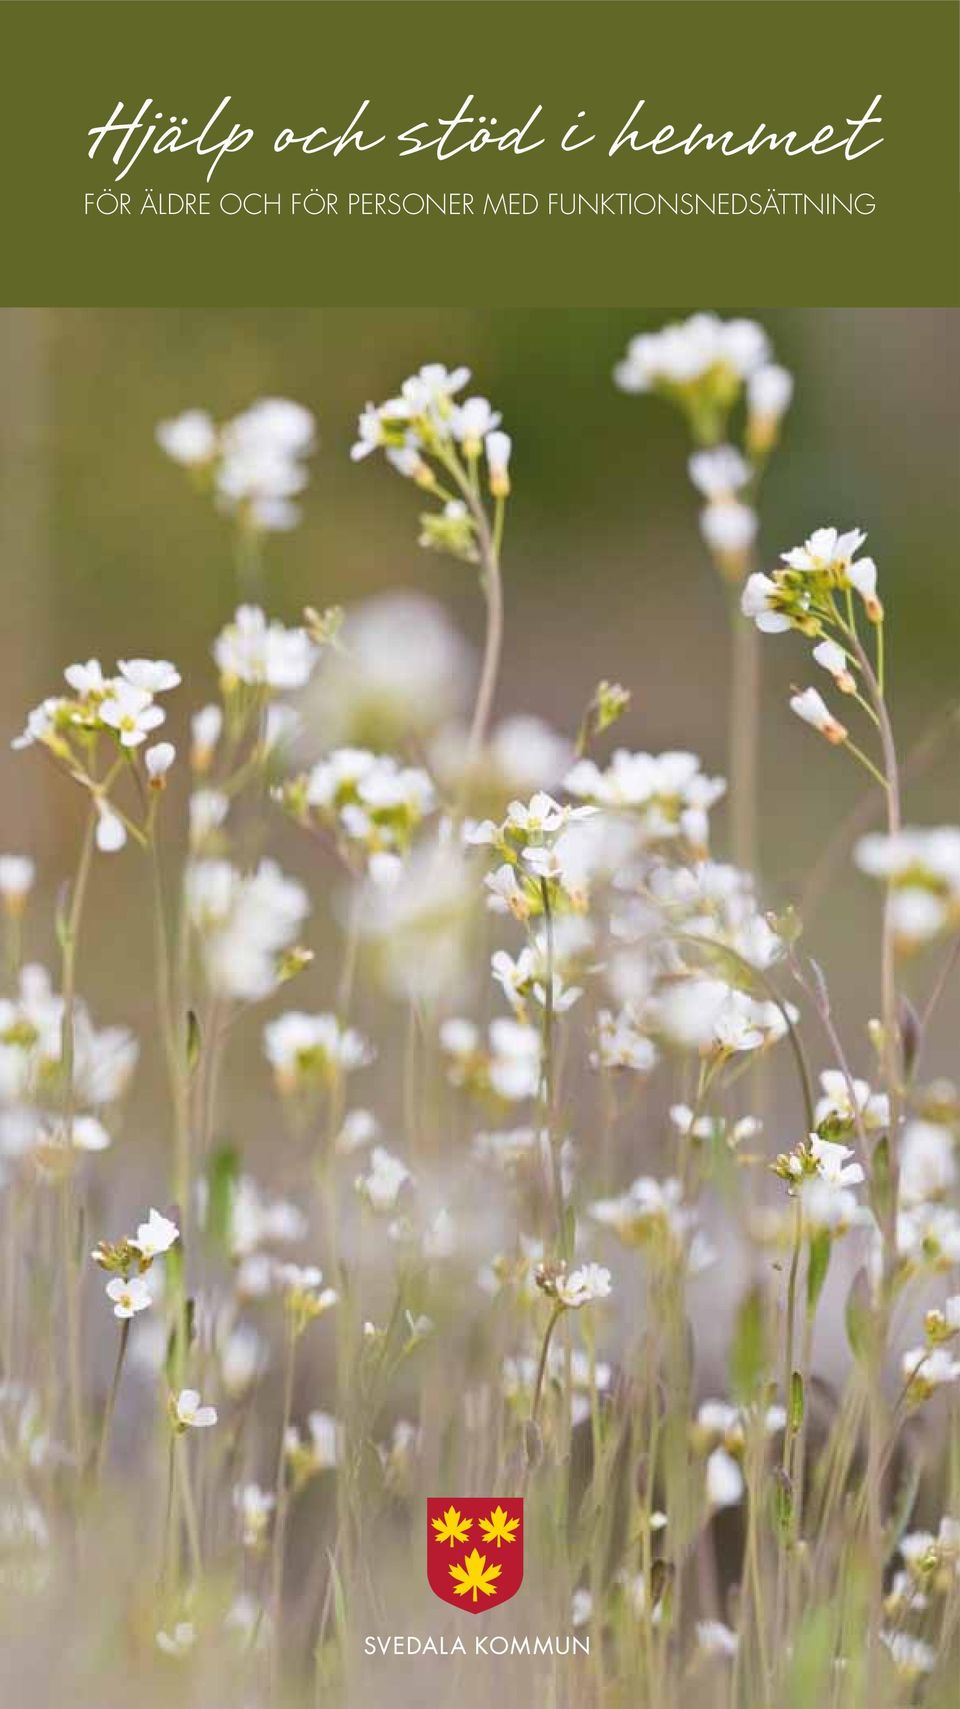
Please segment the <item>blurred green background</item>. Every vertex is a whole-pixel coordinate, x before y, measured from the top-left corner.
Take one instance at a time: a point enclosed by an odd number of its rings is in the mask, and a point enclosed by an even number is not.
[[[174,739],[214,684],[208,644],[236,601],[228,527],[154,444],[154,423],[192,405],[226,417],[264,393],[290,395],[316,411],[321,440],[299,530],[268,542],[269,610],[291,621],[305,604],[347,603],[384,589],[411,585],[434,594],[477,641],[482,613],[470,570],[417,548],[417,494],[380,462],[354,466],[347,457],[359,406],[386,396],[422,361],[467,362],[514,437],[514,484],[505,551],[508,623],[499,710],[534,710],[570,732],[599,676],[621,679],[635,695],[622,738],[637,747],[691,746],[724,770],[728,655],[725,601],[699,542],[683,422],[662,400],[620,395],[610,373],[630,334],[688,311],[665,311],[5,310],[0,318],[0,541],[5,599],[0,682],[2,846],[37,853],[48,894],[70,873],[79,803],[39,754],[9,753],[27,708],[58,687],[63,665],[76,658],[153,654],[174,657],[188,682],[168,732]],[[797,396],[763,492],[761,555],[770,560],[822,523],[867,527],[889,616],[892,702],[905,751],[957,695],[960,397],[957,390],[958,318],[951,310],[759,310],[743,305],[769,328],[778,358],[797,374]],[[803,643],[791,635],[764,644],[762,861],[773,902],[787,900],[863,788],[846,756],[829,752],[785,710],[789,684],[815,680]],[[811,928],[810,947],[827,961],[840,998],[861,995],[865,973],[873,980],[873,893],[845,870],[835,897]],[[108,987],[137,944],[144,889],[128,852],[94,888],[113,930],[86,983]],[[958,818],[955,745],[908,792],[908,818]],[[36,927],[31,949],[46,951],[50,934]]]

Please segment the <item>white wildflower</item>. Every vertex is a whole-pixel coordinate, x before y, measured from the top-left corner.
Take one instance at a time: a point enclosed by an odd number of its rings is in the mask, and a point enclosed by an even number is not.
[[[121,745],[127,748],[136,747],[144,741],[150,732],[164,721],[165,714],[153,701],[149,691],[120,679],[110,685],[106,696],[100,704],[99,716],[103,724],[116,731]]]
[[[202,1405],[199,1392],[193,1389],[186,1388],[181,1390],[174,1403],[174,1417],[176,1426],[180,1431],[190,1428],[207,1428],[216,1424],[218,1416],[215,1408],[210,1405]]]
[[[152,1305],[152,1295],[143,1278],[136,1276],[128,1278],[116,1276],[106,1284],[106,1294],[114,1304],[114,1316],[120,1319],[128,1319]]]
[[[742,1499],[745,1487],[743,1475],[738,1461],[722,1447],[717,1447],[708,1457],[706,1465],[706,1490],[708,1505],[715,1510],[737,1505]]]
[[[131,1240],[130,1244],[136,1247],[142,1259],[149,1261],[167,1252],[179,1238],[179,1229],[173,1221],[165,1217],[155,1209],[151,1207],[147,1222],[138,1225],[136,1237]]]
[[[402,1189],[413,1180],[409,1169],[397,1157],[381,1146],[375,1146],[371,1153],[369,1173],[358,1176],[355,1183],[357,1193],[376,1213],[384,1214],[396,1209]]]

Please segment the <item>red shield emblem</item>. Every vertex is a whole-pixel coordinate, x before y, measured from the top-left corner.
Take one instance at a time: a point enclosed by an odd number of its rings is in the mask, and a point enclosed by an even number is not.
[[[500,1605],[515,1595],[523,1579],[523,1499],[512,1497],[427,1498],[427,1578],[433,1592],[446,1603],[477,1615]]]

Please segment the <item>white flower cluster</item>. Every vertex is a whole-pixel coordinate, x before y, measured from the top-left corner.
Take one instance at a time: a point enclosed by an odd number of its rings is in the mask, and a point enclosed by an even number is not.
[[[137,1061],[138,1044],[127,1027],[95,1028],[83,1000],[75,1000],[73,1010],[72,1116],[68,1122],[61,1105],[64,1080],[63,1046],[64,998],[53,990],[49,974],[39,965],[28,964],[21,970],[15,995],[0,998],[0,1155],[12,1162],[26,1156],[53,1168],[58,1162],[69,1162],[72,1151],[98,1152],[110,1146],[110,1136],[100,1114],[121,1099]]]
[[[758,322],[742,319],[724,321],[712,314],[700,314],[632,339],[614,377],[620,389],[629,393],[657,392],[681,407],[698,449],[690,459],[689,472],[694,487],[706,501],[700,517],[701,533],[722,574],[736,583],[743,578],[757,531],[757,518],[749,496],[761,464],[775,444],[793,393],[792,375],[773,361],[769,338]],[[743,453],[725,441],[731,430],[731,414],[743,395],[747,403]]]
[[[796,1015],[794,1007],[773,1002],[762,989],[762,976],[783,956],[785,946],[775,927],[759,910],[751,877],[737,868],[708,860],[672,866],[657,848],[642,847],[620,869],[610,907],[610,930],[616,949],[606,969],[608,983],[620,1005],[600,1012],[594,1066],[650,1071],[657,1055],[653,1040],[718,1057],[760,1049],[779,1041]]]
[[[563,786],[570,794],[597,807],[626,810],[639,825],[647,842],[684,839],[694,851],[704,852],[709,838],[709,811],[725,795],[725,780],[706,777],[696,756],[683,750],[654,755],[617,749],[603,771],[590,759],[579,760],[566,775]]]
[[[863,1165],[849,1159],[854,1157],[853,1149],[838,1143],[824,1140],[817,1134],[810,1134],[809,1153],[813,1168],[801,1181],[799,1189],[804,1225],[810,1231],[840,1234],[859,1222],[870,1220],[868,1215],[851,1189],[865,1180]]]
[[[147,1221],[138,1225],[136,1234],[116,1243],[100,1242],[90,1255],[98,1267],[112,1275],[105,1292],[113,1305],[114,1317],[123,1320],[129,1319],[153,1305],[154,1297],[146,1277],[156,1259],[166,1254],[179,1239],[179,1230],[175,1222],[151,1207]]]
[[[105,736],[121,754],[132,757],[166,718],[155,697],[176,687],[182,679],[171,661],[142,658],[119,660],[115,676],[105,676],[98,658],[67,666],[64,675],[72,695],[48,697],[30,712],[23,733],[11,743],[16,750],[41,745],[68,768],[73,778],[90,790],[97,812],[96,842],[102,852],[116,852],[128,841],[125,818],[111,805],[107,789],[120,768],[115,764],[106,783],[95,782],[90,765],[90,744],[97,736]],[[147,784],[160,788],[175,757],[173,744],[162,742],[146,750],[144,761]]]
[[[841,694],[857,695],[865,661],[859,647],[851,596],[855,592],[862,602],[869,622],[880,625],[884,611],[877,595],[877,569],[873,558],[855,556],[867,537],[859,528],[840,533],[835,527],[823,527],[815,531],[802,546],[782,554],[782,566],[769,574],[757,572],[748,577],[741,599],[741,610],[765,634],[795,629],[816,642],[812,658],[831,677]],[[817,688],[810,687],[791,696],[790,705],[795,714],[835,745],[847,742],[847,727],[833,715]],[[845,611],[838,610],[837,595],[845,602]]]
[[[920,1114],[905,1123],[901,1134],[898,1212],[896,1233],[898,1254],[908,1273],[925,1269],[943,1271],[960,1264],[960,1211],[949,1201],[960,1178],[956,1126],[938,1116]]]
[[[901,1371],[908,1403],[912,1405],[921,1404],[940,1388],[960,1381],[960,1360],[948,1346],[960,1336],[960,1293],[947,1298],[942,1307],[927,1310],[924,1323],[925,1338],[924,1345],[906,1350],[901,1357]]]
[[[956,926],[960,916],[960,827],[944,826],[933,828],[905,828],[894,835],[872,833],[860,839],[854,852],[859,870],[891,887],[891,924],[902,949],[920,947]]]
[[[297,1244],[307,1238],[308,1222],[303,1210],[290,1200],[267,1195],[249,1174],[241,1174],[233,1183],[227,1202],[223,1236],[229,1256],[236,1267],[235,1290],[240,1300],[260,1299],[272,1293],[277,1285],[279,1263],[273,1249]],[[228,1388],[250,1381],[260,1365],[263,1351],[257,1336],[245,1326],[227,1325],[220,1356]],[[206,1226],[209,1208],[205,1181],[198,1185],[199,1219],[201,1226]]]
[[[283,874],[275,861],[264,859],[252,874],[244,874],[226,860],[201,860],[190,863],[184,882],[188,915],[201,947],[205,974],[211,990],[220,995],[251,1002],[268,996],[302,961],[302,954],[291,946],[309,911],[309,900],[303,886]]]
[[[400,765],[392,756],[375,754],[366,749],[344,748],[336,750],[314,766],[306,776],[289,781],[281,794],[290,811],[304,823],[314,819],[331,832],[344,859],[353,866],[357,858],[376,884],[396,883],[416,831],[437,804],[432,780],[421,767]]]
[[[594,1262],[583,1263],[571,1269],[564,1264],[545,1262],[536,1270],[536,1284],[547,1297],[555,1302],[557,1307],[564,1310],[577,1310],[607,1298],[612,1293],[612,1278],[609,1269]]]
[[[742,1464],[750,1436],[770,1437],[785,1429],[786,1412],[780,1405],[769,1405],[758,1409],[738,1407],[722,1400],[710,1399],[701,1403],[692,1431],[694,1446],[705,1455],[705,1494],[707,1506],[711,1513],[740,1504],[747,1486]]]
[[[692,972],[681,978],[666,981],[650,999],[646,1009],[646,1024],[676,1047],[724,1056],[759,1050],[782,1039],[788,1030],[788,1016],[795,1019],[795,1011],[784,1012],[778,1003],[754,996],[722,979]]]
[[[491,467],[506,470],[511,449],[506,435],[497,432],[501,418],[484,397],[473,396],[460,403],[454,400],[471,379],[470,369],[461,366],[449,371],[441,364],[427,364],[403,382],[398,395],[377,406],[368,404],[358,419],[358,438],[351,451],[353,460],[361,460],[382,447],[397,471],[414,479],[421,478],[416,455],[435,456],[439,447],[451,440],[462,446],[466,457],[476,460],[489,436],[494,436]]]
[[[683,322],[670,323],[656,332],[640,334],[630,340],[626,355],[614,371],[617,385],[626,392],[640,393],[662,389],[671,392],[708,384],[725,396],[764,368],[770,359],[769,338],[758,323],[743,318],[725,321],[710,313],[697,313]]]
[[[376,1214],[384,1215],[396,1211],[402,1190],[412,1183],[413,1177],[405,1164],[385,1147],[375,1146],[371,1152],[368,1172],[357,1177],[355,1181],[355,1190],[362,1201]]]
[[[854,590],[862,599],[868,617],[875,623],[881,619],[882,609],[877,598],[877,570],[873,559],[855,557],[867,535],[857,528],[842,533],[832,526],[817,528],[804,544],[781,555],[782,567],[768,575],[760,572],[750,577],[742,595],[742,610],[764,633],[777,633],[793,628],[811,637],[819,634],[834,619],[829,597],[834,593]]]
[[[465,841],[472,846],[491,847],[501,864],[485,879],[489,907],[496,912],[510,914],[524,922],[544,912],[544,889],[551,908],[581,910],[585,907],[585,896],[566,857],[571,847],[564,840],[567,829],[598,811],[593,805],[574,807],[559,804],[553,797],[542,791],[533,795],[528,803],[517,800],[510,803],[505,819],[499,825],[490,820],[465,826]]]
[[[158,425],[155,437],[164,452],[211,488],[221,509],[254,532],[289,530],[299,520],[299,509],[294,501],[309,480],[303,460],[316,448],[315,419],[306,407],[284,398],[266,397],[219,426],[205,409],[190,409]]]
[[[368,404],[358,419],[358,436],[350,454],[358,462],[380,448],[395,471],[441,501],[441,509],[422,518],[421,545],[442,549],[471,563],[479,560],[483,529],[475,477],[480,458],[485,452],[489,493],[499,506],[510,493],[511,438],[500,428],[501,416],[482,395],[456,400],[470,379],[470,370],[463,366],[450,370],[440,364],[428,364],[403,382],[398,395],[378,405]]]
[[[311,1477],[323,1471],[335,1469],[341,1462],[344,1446],[344,1430],[342,1424],[327,1412],[317,1410],[310,1413],[307,1419],[308,1436],[306,1440],[297,1426],[288,1427],[284,1439],[284,1453],[296,1484],[301,1484]]]
[[[307,684],[319,655],[319,649],[304,627],[287,627],[275,620],[269,622],[260,606],[242,605],[237,610],[233,619],[220,633],[213,645],[213,655],[224,685],[228,690],[239,684],[277,692],[300,690]]]
[[[740,580],[758,529],[758,519],[755,511],[742,495],[755,478],[752,467],[734,446],[722,445],[693,453],[688,464],[692,485],[706,500],[700,516],[701,533],[705,543],[721,568],[735,580]]]
[[[264,1030],[264,1049],[282,1093],[288,1094],[337,1083],[343,1076],[369,1064],[374,1058],[373,1046],[354,1029],[341,1024],[335,1015],[329,1013],[311,1014],[290,1010],[267,1024]]]
[[[482,1040],[480,1030],[472,1021],[453,1017],[443,1023],[440,1030],[440,1045],[448,1059],[450,1082],[480,1095],[488,1092],[508,1103],[520,1101],[536,1096],[540,1079],[541,1040],[538,1030],[533,1026],[509,1017],[496,1017],[489,1025],[486,1042]]]
[[[554,1014],[568,1011],[582,995],[581,987],[566,984],[558,962],[562,965],[563,955],[558,956],[555,948],[552,974],[548,973],[548,954],[545,934],[540,930],[531,942],[524,946],[515,958],[504,950],[496,951],[491,958],[491,972],[519,1021],[526,1022],[528,1015],[528,1004],[531,999],[542,1008],[547,1004],[548,988]]]
[[[473,943],[475,888],[467,860],[441,824],[437,836],[420,837],[405,858],[387,857],[368,867],[368,881],[362,896],[359,929],[370,949],[385,989],[391,994],[433,1002],[440,993],[459,988]]]
[[[610,1229],[626,1247],[657,1243],[664,1250],[682,1258],[688,1272],[693,1275],[710,1265],[715,1255],[699,1227],[696,1209],[685,1200],[683,1186],[678,1177],[669,1177],[661,1181],[642,1175],[617,1197],[597,1200],[589,1205],[589,1213],[596,1222]]]
[[[890,1119],[889,1098],[886,1093],[874,1092],[867,1081],[860,1078],[849,1078],[841,1069],[823,1070],[820,1075],[821,1094],[815,1106],[814,1115],[818,1130],[824,1138],[836,1138],[839,1134],[861,1129],[867,1134],[874,1134],[886,1128]]]
[[[903,1534],[898,1545],[902,1566],[894,1575],[884,1603],[888,1616],[901,1618],[909,1612],[923,1617],[936,1597],[945,1597],[956,1591],[960,1578],[960,1520],[945,1514],[940,1520],[937,1532],[922,1530]],[[929,1671],[935,1660],[935,1652],[917,1639],[910,1642],[930,1652],[919,1671]],[[915,1662],[914,1652],[908,1649],[903,1655]]]

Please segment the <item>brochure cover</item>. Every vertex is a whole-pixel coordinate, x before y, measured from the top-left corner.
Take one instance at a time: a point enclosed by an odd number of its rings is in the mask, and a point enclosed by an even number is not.
[[[957,7],[941,0],[2,0],[0,417],[0,1703],[70,1709],[955,1709],[960,1675],[960,387]]]

